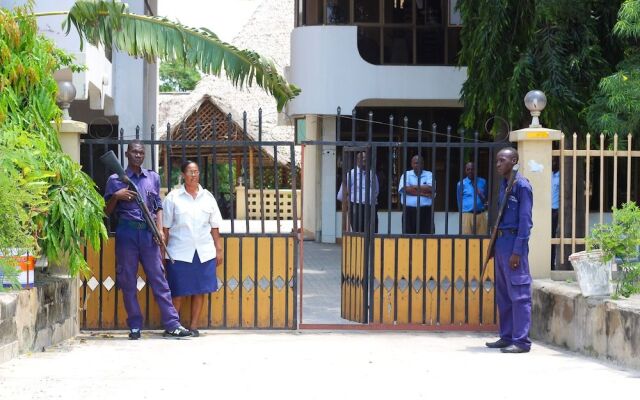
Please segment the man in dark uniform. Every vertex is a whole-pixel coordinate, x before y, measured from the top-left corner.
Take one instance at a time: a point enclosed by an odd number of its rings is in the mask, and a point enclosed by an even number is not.
[[[488,348],[500,348],[503,353],[521,353],[530,352],[531,342],[528,336],[531,323],[531,278],[528,260],[528,242],[532,225],[532,189],[529,181],[520,174],[516,175],[511,192],[505,195],[508,180],[514,167],[518,162],[519,157],[517,151],[512,148],[505,148],[498,153],[496,167],[498,172],[503,178],[501,183],[499,200],[507,202],[498,226],[498,233],[494,249],[496,297],[499,314],[499,327],[500,339],[494,342],[485,343]]]
[[[137,280],[138,262],[142,263],[148,282],[151,286],[154,296],[159,307],[166,337],[182,337],[191,336],[191,332],[180,324],[178,314],[172,303],[170,291],[163,271],[160,248],[153,238],[152,232],[146,224],[140,208],[136,202],[136,193],[118,179],[117,173],[108,178],[104,197],[106,202],[105,212],[108,216],[115,211],[118,218],[118,225],[116,229],[116,282],[123,293],[124,305],[127,312],[127,323],[130,329],[129,338],[135,340],[140,338],[143,320],[137,296]],[[162,204],[159,196],[160,180],[156,172],[141,168],[145,155],[145,150],[141,141],[134,141],[129,144],[125,153],[128,160],[128,166],[125,173],[137,187],[149,210],[157,222],[158,231],[162,234]]]

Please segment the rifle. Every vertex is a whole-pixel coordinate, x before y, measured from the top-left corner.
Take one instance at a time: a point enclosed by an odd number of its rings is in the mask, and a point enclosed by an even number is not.
[[[100,157],[100,161],[117,174],[120,181],[128,185],[130,190],[134,191],[136,194],[136,202],[142,212],[143,217],[152,234],[154,239],[164,253],[166,253],[172,263],[175,262],[167,249],[165,244],[161,238],[160,233],[143,198],[134,182],[131,181],[126,174],[123,168],[120,164],[114,152],[111,150]]]
[[[497,236],[499,223],[500,223],[502,218],[503,212],[507,202],[507,198],[511,191],[519,168],[518,164],[513,166],[501,203],[499,207],[498,213],[495,224],[492,229],[492,233],[483,265],[482,272],[480,277],[480,281],[484,281],[484,277],[489,262],[492,257],[493,250]]]

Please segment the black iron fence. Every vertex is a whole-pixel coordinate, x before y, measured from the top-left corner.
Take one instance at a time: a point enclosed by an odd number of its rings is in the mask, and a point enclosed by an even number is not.
[[[93,178],[102,194],[108,177],[112,172],[106,171],[98,157],[111,149],[118,155],[122,166],[126,167],[125,154],[128,144],[137,139],[146,147],[145,167],[158,171],[161,177],[161,197],[180,183],[180,165],[187,160],[196,162],[200,169],[200,184],[213,193],[221,209],[224,221],[220,229],[225,253],[224,264],[217,269],[219,291],[209,294],[206,306],[206,328],[262,328],[295,329],[297,325],[297,311],[298,221],[297,192],[299,179],[293,142],[264,140],[261,125],[256,133],[247,132],[246,113],[240,131],[232,129],[234,122],[229,114],[226,121],[226,130],[221,132],[214,119],[206,123],[199,120],[173,128],[168,126],[164,135],[158,137],[154,128],[144,136],[137,127],[135,135],[126,136],[122,129],[117,138],[85,138],[81,140],[81,162],[85,171]],[[114,241],[111,237],[98,254],[89,248],[85,253],[92,273],[83,281],[80,295],[83,306],[81,313],[81,328],[86,329],[110,329],[126,327],[121,295],[115,289],[116,285]],[[245,218],[239,219],[234,193],[239,184],[259,190],[275,190],[277,198],[280,190],[289,190],[293,199],[291,206],[292,218],[284,224],[280,221],[271,221],[262,213],[258,219],[251,220],[245,211]],[[141,306],[144,310],[146,328],[160,328],[160,318],[144,274],[141,270],[137,287],[142,296]],[[190,316],[189,305],[185,305],[181,318],[185,324]],[[249,208],[249,199],[245,196],[243,205],[246,212]],[[278,213],[281,205],[278,201],[274,206]],[[116,222],[112,221],[110,231],[115,230]],[[270,188],[267,177],[272,177]]]
[[[441,131],[434,123],[426,130],[420,120],[412,127],[406,117],[398,127],[392,115],[386,122],[374,121],[372,112],[365,121],[341,115],[338,108],[336,132],[343,133],[343,124],[351,123],[351,135],[340,135],[336,141],[306,141],[304,145],[336,147],[338,210],[342,212],[342,317],[353,321],[387,325],[412,324],[439,326],[466,326],[472,329],[489,328],[496,324],[495,297],[492,271],[481,282],[480,269],[488,240],[490,220],[493,222],[500,182],[494,171],[494,159],[498,150],[510,144],[482,138],[478,133],[453,132],[451,126]],[[367,130],[361,130],[364,121]]]

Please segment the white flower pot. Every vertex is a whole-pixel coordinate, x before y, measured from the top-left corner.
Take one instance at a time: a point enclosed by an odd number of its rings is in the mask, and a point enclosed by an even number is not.
[[[595,296],[609,296],[612,291],[612,259],[605,263],[603,260],[603,253],[599,250],[585,251],[572,254],[568,257],[576,273],[577,279],[582,293],[584,297]]]

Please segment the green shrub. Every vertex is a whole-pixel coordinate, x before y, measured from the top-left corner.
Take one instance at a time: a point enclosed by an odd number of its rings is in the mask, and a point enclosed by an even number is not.
[[[587,238],[587,249],[602,249],[605,261],[611,260],[615,257],[622,261],[618,264],[619,278],[616,284],[615,297],[628,297],[634,294],[640,293],[640,208],[633,202],[628,202],[620,209],[613,208],[612,223],[596,225]]]
[[[0,251],[16,248],[34,253],[45,253],[52,263],[64,261],[72,275],[87,269],[81,248],[88,243],[97,249],[101,238],[106,238],[106,230],[103,223],[104,202],[91,179],[81,171],[81,167],[62,151],[53,122],[60,122],[61,111],[56,103],[57,84],[53,76],[54,72],[66,66],[78,70],[70,57],[39,33],[30,3],[24,7],[18,7],[12,10],[0,9],[0,176],[0,214],[4,219],[0,225]]]

